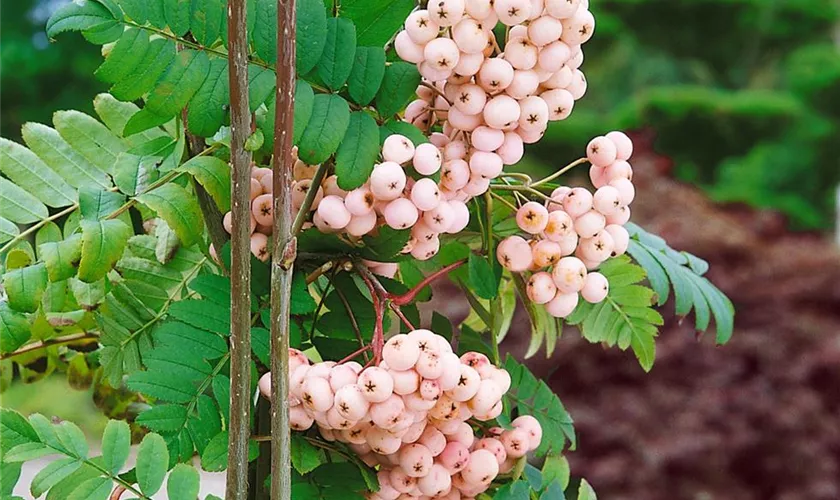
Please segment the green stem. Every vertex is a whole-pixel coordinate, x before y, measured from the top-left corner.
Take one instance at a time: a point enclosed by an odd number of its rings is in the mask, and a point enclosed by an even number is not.
[[[308,216],[311,208],[317,195],[318,190],[325,176],[328,167],[326,162],[323,162],[317,169],[311,181],[310,186],[304,199],[303,203],[296,216],[291,231],[291,235],[297,235],[300,231]]]
[[[0,249],[0,256],[15,244],[50,222],[60,218],[73,212],[80,206],[77,202],[69,207],[47,218],[40,221],[19,234],[1,248]]]
[[[530,187],[536,187],[545,184],[554,180],[558,178],[573,168],[588,161],[588,158],[581,158],[569,164],[553,174],[550,175],[531,184],[530,183]]]
[[[67,344],[80,341],[97,339],[100,336],[94,332],[84,332],[86,333],[81,333],[48,339],[24,346],[17,350],[10,353],[0,355],[0,361],[8,359],[31,352],[53,346]]]

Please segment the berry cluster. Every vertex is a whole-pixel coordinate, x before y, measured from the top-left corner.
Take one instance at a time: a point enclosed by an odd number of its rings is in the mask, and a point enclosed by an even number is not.
[[[588,8],[588,0],[434,0],[427,9],[413,12],[405,22],[405,29],[395,37],[394,48],[403,60],[417,64],[426,86],[418,90],[419,98],[406,108],[405,120],[429,132],[436,123],[442,123],[442,134],[431,134],[446,142],[462,131],[462,139],[453,141],[460,149],[469,144],[469,165],[473,168],[473,156],[481,167],[472,171],[471,184],[477,184],[480,177],[488,180],[500,174],[503,165],[513,165],[522,158],[524,145],[537,142],[544,134],[549,121],[565,120],[572,111],[575,101],[585,94],[588,84],[580,68],[583,61],[582,44],[590,40],[596,23]],[[493,31],[499,22],[506,26],[506,38],[503,52]]]
[[[515,214],[518,227],[529,236],[529,240],[517,235],[506,238],[497,246],[497,257],[502,266],[513,272],[533,272],[527,284],[527,293],[530,300],[545,307],[553,317],[567,317],[577,307],[579,296],[591,303],[601,302],[607,296],[609,285],[607,280],[601,273],[589,272],[611,257],[624,254],[629,242],[629,234],[623,226],[630,218],[629,205],[635,196],[631,167],[627,160],[631,157],[633,148],[631,140],[622,132],[613,132],[592,140],[587,147],[587,158],[591,164],[590,178],[596,189],[594,194],[585,188],[559,187],[553,191],[550,202],[545,205],[534,202],[524,203]]]
[[[344,363],[326,362],[311,364],[303,353],[291,348],[289,365],[290,387],[290,425],[294,430],[304,431],[316,424],[323,439],[347,443],[369,466],[379,467],[380,492],[370,495],[372,499],[395,500],[402,494],[418,497],[473,497],[485,490],[499,473],[511,470],[516,459],[539,446],[542,434],[539,422],[532,417],[522,416],[516,419],[511,430],[492,428],[478,439],[467,420],[488,421],[496,418],[502,411],[502,397],[510,387],[511,379],[507,372],[492,365],[486,356],[473,352],[458,357],[444,338],[428,330],[421,329],[391,337],[382,350],[382,360],[378,365],[365,368],[352,361]],[[260,379],[260,390],[267,397],[270,393],[269,374]]]

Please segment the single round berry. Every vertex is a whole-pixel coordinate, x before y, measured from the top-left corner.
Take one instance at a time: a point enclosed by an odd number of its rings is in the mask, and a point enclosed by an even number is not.
[[[480,53],[485,49],[488,39],[488,34],[483,28],[481,23],[471,18],[464,18],[456,25],[451,30],[453,39],[461,51],[469,54]]]
[[[467,77],[473,76],[477,74],[485,60],[484,54],[480,52],[478,53],[470,54],[463,52],[460,55],[458,63],[454,69],[455,74]]]
[[[574,311],[577,306],[579,299],[578,293],[561,293],[559,290],[552,300],[545,304],[545,309],[551,316],[559,318],[564,318],[569,316]]]
[[[624,178],[621,178],[610,181],[609,185],[617,190],[620,198],[620,204],[625,206],[630,204],[633,200],[635,196],[635,190],[634,186],[630,180]],[[612,214],[604,214],[606,215],[613,215]]]
[[[410,161],[413,157],[415,152],[415,148],[413,144],[407,137],[398,134],[394,134],[385,139],[382,149],[382,154],[385,161],[393,162],[398,164],[402,164]]]
[[[614,245],[612,256],[616,256],[623,255],[627,250],[629,243],[629,234],[625,228],[619,225],[610,224],[605,227],[605,231],[612,237]]]
[[[488,101],[483,112],[484,119],[488,126],[498,129],[502,129],[511,124],[517,123],[521,115],[521,111],[519,103],[514,99],[506,95],[499,95]]]
[[[485,60],[477,76],[477,82],[482,88],[488,92],[495,93],[500,92],[509,86],[513,79],[514,75],[514,67],[507,61],[500,58],[492,58]]]
[[[633,151],[633,144],[631,139],[624,133],[620,131],[613,131],[604,136],[615,144],[617,152],[617,159],[625,161],[629,160],[631,158]]]
[[[443,27],[453,26],[461,20],[465,11],[465,0],[436,0],[430,4],[434,4],[434,8],[430,5],[429,11],[431,19],[439,25]]]
[[[609,185],[606,185],[598,188],[593,197],[593,206],[595,210],[606,216],[612,215],[618,211],[623,203],[622,202],[621,194],[617,188]]]
[[[412,227],[417,221],[419,217],[419,213],[416,206],[409,200],[405,198],[397,198],[389,203],[383,210],[383,214],[386,224],[392,228],[398,230]]]
[[[343,198],[333,195],[329,196],[325,196],[319,205],[317,212],[323,222],[333,229],[341,229],[347,226],[352,216],[345,206]]]
[[[505,268],[513,272],[523,272],[531,266],[532,262],[532,254],[530,246],[527,241],[518,236],[510,236],[501,242],[497,248],[497,258],[500,264]]]
[[[524,456],[530,448],[529,437],[528,433],[524,430],[515,428],[502,434],[500,440],[504,446],[508,457],[517,458]]]
[[[524,154],[524,144],[522,138],[516,132],[505,132],[504,136],[504,140],[501,146],[495,152],[502,158],[504,165],[513,165],[519,162],[522,158]]]
[[[377,367],[370,367],[361,372],[358,379],[357,384],[361,390],[364,397],[370,402],[375,403],[384,401],[390,397],[393,391],[393,380],[385,369]]]
[[[473,451],[470,455],[470,459],[468,464],[460,473],[464,480],[469,484],[473,484],[488,485],[498,475],[499,467],[496,457],[491,451],[481,449]]]
[[[546,272],[540,272],[532,275],[527,284],[527,293],[530,300],[535,303],[540,304],[545,304],[554,298],[557,289],[550,274]]]
[[[496,0],[493,4],[496,13],[502,23],[508,26],[513,26],[521,24],[529,19],[531,15],[531,4],[530,0]]]
[[[548,218],[549,214],[547,210],[543,205],[536,202],[528,202],[521,206],[516,213],[516,221],[519,228],[524,231],[530,234],[538,234],[544,231],[548,222]]]
[[[611,235],[603,229],[591,238],[585,239],[581,239],[579,245],[579,250],[582,256],[587,260],[594,262],[602,262],[608,259],[612,254],[614,250],[614,242]]]
[[[505,93],[515,99],[523,99],[534,94],[537,90],[539,86],[539,76],[536,71],[531,69],[525,70],[517,69],[514,73],[514,77],[510,85],[505,89]]]
[[[424,9],[413,12],[408,17],[405,22],[405,30],[412,42],[419,45],[424,45],[438,37],[440,26],[430,18],[429,11]]]
[[[606,297],[609,291],[609,284],[606,278],[601,273],[593,272],[588,274],[585,280],[584,286],[581,291],[581,295],[586,301],[594,304],[603,301]]]
[[[592,238],[606,226],[606,219],[604,215],[594,210],[591,210],[576,218],[574,224],[575,232],[583,239]]]
[[[541,93],[540,97],[545,101],[549,111],[549,121],[555,121],[564,120],[570,116],[574,108],[574,99],[571,93],[564,89],[555,89]]]
[[[562,294],[577,293],[582,289],[587,272],[585,264],[579,259],[575,257],[564,257],[555,265],[552,271],[552,276],[558,289],[558,294]]]
[[[390,201],[399,197],[406,185],[406,176],[404,171],[400,165],[395,162],[387,161],[376,166],[371,174],[370,181],[370,190],[378,200]]]
[[[580,6],[581,0],[545,0],[545,10],[553,17],[560,19],[565,19],[573,16]]]
[[[601,167],[606,167],[616,161],[617,149],[614,143],[602,135],[593,139],[590,142],[587,147],[587,157],[591,164]]]
[[[350,222],[345,226],[344,230],[350,235],[356,237],[360,237],[368,234],[374,230],[378,221],[377,214],[372,211],[364,215],[352,216]]]
[[[529,132],[537,131],[541,132],[546,129],[549,119],[549,109],[545,100],[537,96],[531,96],[523,99],[519,102],[520,108],[519,126],[521,130]]]
[[[617,179],[623,178],[632,181],[633,173],[632,166],[626,161],[622,160],[618,160],[604,169],[604,176],[607,183]]]
[[[461,443],[453,441],[448,443],[437,458],[438,463],[444,467],[449,474],[453,475],[464,469],[468,465],[470,455],[469,448]]]
[[[388,340],[384,346],[382,354],[383,358],[391,369],[401,371],[408,370],[413,367],[417,361],[420,354],[420,350],[415,340],[410,339],[407,334],[398,334]]]
[[[456,200],[450,200],[448,203],[453,212],[452,220],[449,226],[446,230],[447,233],[456,234],[462,231],[469,224],[470,216],[469,209],[464,202]]]
[[[402,371],[400,371],[389,369],[389,373],[393,380],[393,392],[402,396],[415,392],[419,388],[420,380],[420,376],[416,371],[409,369]]]
[[[470,155],[469,165],[472,175],[476,174],[484,178],[489,179],[497,177],[502,171],[503,167],[503,163],[500,156],[495,153],[482,151],[475,151]]]
[[[574,222],[570,215],[563,210],[559,209],[548,213],[548,220],[544,232],[545,237],[551,241],[558,242],[569,235],[574,233]]]
[[[540,16],[529,24],[527,29],[528,37],[535,46],[542,47],[552,42],[559,40],[562,33],[562,24],[558,19],[551,16]]]
[[[416,147],[412,164],[417,172],[422,175],[432,175],[440,170],[442,163],[442,156],[440,150],[434,145],[427,142]]]
[[[266,235],[257,232],[252,234],[250,238],[250,249],[253,255],[263,262],[267,261],[270,256],[270,251],[268,247],[269,242]]]
[[[472,145],[480,151],[489,152],[495,151],[501,147],[505,139],[505,132],[485,126],[478,126],[473,132],[471,136]]]
[[[535,67],[538,61],[539,49],[525,37],[517,37],[509,39],[505,47],[505,52],[504,56],[514,69],[523,70],[529,70]]]
[[[460,56],[460,52],[458,46],[455,41],[447,38],[436,38],[425,45],[424,50],[425,61],[438,71],[453,71],[458,62]]]
[[[364,186],[350,191],[344,199],[345,206],[352,216],[362,216],[373,212],[373,207],[376,200],[373,194],[369,188]]]
[[[586,188],[573,188],[566,196],[563,201],[563,210],[574,219],[584,214],[592,209],[593,201],[593,195]]]
[[[572,17],[562,20],[563,30],[561,37],[563,41],[570,45],[580,45],[587,42],[591,38],[594,33],[595,27],[595,21],[594,16],[587,10],[583,9],[579,9]]]

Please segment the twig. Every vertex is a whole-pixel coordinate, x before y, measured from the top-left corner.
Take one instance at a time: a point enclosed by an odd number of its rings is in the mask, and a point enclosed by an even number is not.
[[[309,188],[302,204],[296,216],[291,230],[291,234],[296,235],[299,233],[308,216],[318,190],[325,176],[328,167],[326,161],[317,167],[317,169],[313,177]]]
[[[291,292],[294,263],[297,257],[296,234],[304,222],[292,221],[291,190],[294,160],[292,156],[293,137],[296,48],[296,0],[277,0],[277,27],[275,118],[273,162],[273,183],[274,243],[272,252],[271,299],[271,445],[272,453],[270,498],[280,500],[291,500],[291,433],[289,417],[289,382],[288,378]]]
[[[0,255],[1,255],[15,244],[36,231],[48,223],[60,218],[73,212],[80,206],[77,202],[69,207],[47,218],[40,221],[27,229],[23,231],[6,244],[0,248]]]
[[[437,95],[443,98],[450,106],[454,104],[447,98],[447,96],[436,87],[428,82],[422,81],[420,85],[430,89]],[[446,111],[445,109],[441,111]]]
[[[122,495],[127,489],[122,485],[117,485],[109,497],[109,500],[120,500],[120,499]]]
[[[465,260],[461,260],[444,267],[427,276],[407,292],[401,295],[390,297],[393,303],[399,306],[406,305],[412,302],[423,288],[424,288],[440,277],[458,268],[467,262]]]
[[[390,307],[400,319],[411,331],[416,329],[404,314],[399,306],[398,306],[392,302],[389,302]]]
[[[34,351],[46,348],[52,346],[61,345],[88,340],[94,340],[98,338],[100,334],[93,332],[88,332],[84,333],[81,333],[48,339],[38,342],[26,345],[15,351],[0,355],[0,360],[5,360]]]
[[[344,306],[346,310],[355,334],[360,345],[360,346],[364,346],[365,344],[359,325],[353,312],[350,304],[343,292],[337,287],[334,286],[335,292]]]
[[[248,38],[246,20],[247,12],[245,0],[228,0],[229,78],[231,123],[232,201],[231,274],[234,278],[231,283],[230,415],[226,491],[226,500],[246,500],[248,489],[248,442],[250,435],[250,323],[251,292],[250,227],[250,167],[251,155],[245,148],[245,142],[250,134],[251,116],[249,108],[248,79]]]
[[[581,164],[588,162],[588,158],[581,158],[577,160],[564,167],[558,171],[546,177],[529,185],[533,188],[544,184],[552,181],[561,176],[573,168]]]
[[[362,354],[366,354],[368,351],[372,349],[372,345],[366,345],[348,355],[344,358],[336,363],[339,365],[349,361],[353,359]],[[368,362],[367,356],[365,356],[365,361]]]
[[[314,282],[321,276],[332,269],[334,265],[334,261],[329,261],[324,264],[311,273],[306,277],[306,283],[310,284]]]

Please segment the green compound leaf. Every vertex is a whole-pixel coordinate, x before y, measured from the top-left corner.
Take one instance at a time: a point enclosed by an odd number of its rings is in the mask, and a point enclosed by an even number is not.
[[[386,54],[382,47],[356,47],[355,60],[348,79],[348,92],[353,101],[360,105],[365,106],[372,101],[380,87],[385,73]]]
[[[56,129],[64,140],[75,150],[102,172],[112,173],[113,166],[119,154],[127,149],[126,145],[119,138],[104,125],[89,115],[76,111],[58,111],[53,116],[53,122]]]
[[[310,165],[317,165],[329,158],[337,149],[343,138],[348,127],[350,119],[350,112],[348,103],[341,97],[331,94],[319,94],[314,97],[313,111],[299,143],[299,156],[301,160]]]
[[[350,20],[342,18],[328,18],[327,25],[326,43],[320,60],[316,69],[321,80],[332,90],[336,90],[342,87],[347,80],[352,70],[355,58],[356,45],[355,26]]]
[[[386,119],[391,117],[404,108],[415,93],[417,87],[420,83],[421,77],[415,65],[400,61],[393,63],[386,68],[381,87],[376,96],[376,107],[381,117]]]
[[[191,0],[165,0],[163,3],[164,14],[167,24],[175,35],[182,36],[190,29],[190,20],[191,8],[190,4]]]
[[[155,432],[166,433],[174,432],[182,429],[187,418],[187,410],[185,406],[170,404],[160,404],[153,407],[141,413],[137,418],[137,422]]]
[[[35,498],[39,497],[55,485],[75,472],[82,466],[82,462],[75,458],[68,457],[56,460],[50,463],[38,472],[30,484],[30,492]]]
[[[669,247],[663,239],[646,231],[635,224],[630,223],[626,226],[632,237],[627,253],[644,268],[651,286],[656,293],[657,305],[662,306],[667,302],[673,287],[676,313],[680,316],[687,316],[693,310],[695,314],[695,327],[699,333],[709,329],[711,316],[715,318],[716,340],[718,344],[724,344],[731,338],[734,326],[734,307],[730,300],[703,275],[708,268],[708,263],[686,252],[679,252]]]
[[[487,299],[494,299],[498,294],[499,284],[495,277],[495,273],[487,259],[481,256],[471,253],[468,260],[468,273],[470,286],[480,298]]]
[[[67,498],[67,500],[104,500],[108,499],[113,488],[113,480],[107,477],[97,477],[85,480],[74,489]]]
[[[136,195],[146,190],[159,176],[157,170],[157,159],[153,156],[144,157],[124,152],[119,155],[114,166],[114,180],[121,192],[131,196]]]
[[[327,31],[327,17],[323,0],[297,0],[296,21],[296,68],[299,74],[307,74],[313,69],[320,59],[325,47]]]
[[[148,434],[144,438],[138,448],[136,470],[137,482],[141,490],[145,495],[150,496],[157,492],[160,488],[165,477],[169,461],[169,453],[165,442],[163,438],[156,434]]]
[[[255,4],[256,14],[253,29],[251,34],[256,54],[264,61],[273,65],[276,61],[277,55],[277,4],[276,0],[253,0]]]
[[[79,31],[86,30],[113,23],[115,17],[104,6],[96,2],[88,1],[89,2],[71,3],[64,5],[55,12],[47,22],[46,29],[47,34],[51,39],[63,32],[72,31]]]
[[[139,65],[149,48],[150,42],[148,32],[134,28],[129,28],[122,35],[108,54],[104,62],[95,72],[95,76],[105,82],[113,84],[129,76]]]
[[[204,46],[210,46],[219,39],[222,30],[227,28],[225,19],[226,11],[226,2],[223,0],[192,0],[192,7],[190,21],[190,31],[197,41]]]
[[[151,91],[160,78],[176,57],[176,48],[175,43],[167,39],[156,39],[151,41],[149,47],[140,63],[130,76],[116,83],[111,89],[111,94],[118,99],[124,101],[134,101]]]
[[[369,46],[382,47],[394,36],[403,25],[405,20],[414,8],[416,3],[412,0],[341,0],[338,14],[353,21],[356,25],[358,46]]]
[[[25,147],[4,138],[0,138],[0,171],[9,179],[48,206],[58,208],[71,205],[76,202],[76,194],[73,188],[34,153]]]
[[[31,337],[30,327],[29,323],[24,315],[12,310],[7,302],[0,302],[0,353],[7,353],[12,352],[25,344]]]
[[[102,441],[102,454],[104,466],[109,473],[113,474],[117,474],[124,466],[130,452],[131,438],[131,432],[128,424],[124,421],[110,420],[107,425],[103,434]]]
[[[109,189],[112,185],[106,173],[100,170],[92,164],[83,156],[74,150],[60,135],[56,130],[45,125],[29,122],[22,127],[22,137],[31,150],[54,171],[71,186],[78,189],[83,187]]]
[[[230,168],[228,164],[220,159],[209,156],[201,156],[193,158],[181,166],[178,170],[187,172],[194,176],[197,181],[204,187],[214,200],[219,208],[223,213],[230,210]]]
[[[294,434],[291,440],[291,457],[292,465],[298,473],[304,475],[311,472],[321,465],[327,462],[326,455],[323,449],[317,447],[308,442],[302,435]]]
[[[338,178],[339,187],[348,191],[359,187],[365,183],[370,176],[379,154],[379,129],[373,117],[363,111],[356,111],[351,114],[346,134],[337,151],[335,161],[335,172]]]
[[[79,192],[79,209],[82,219],[96,220],[106,218],[117,210],[125,203],[126,197],[120,193],[96,189],[83,188]]]
[[[203,137],[212,137],[224,123],[229,101],[229,95],[228,62],[222,58],[211,58],[207,76],[202,85],[195,94],[188,108],[187,122],[189,130],[196,135]]]
[[[101,279],[111,270],[122,255],[132,231],[126,224],[119,220],[105,220],[101,221],[83,220],[79,223],[82,229],[82,248],[78,271],[78,279],[88,283],[92,283]]]
[[[2,283],[8,298],[8,304],[12,309],[23,312],[34,313],[38,308],[43,294],[47,287],[48,281],[48,275],[44,262],[30,266],[12,270],[3,275]]]
[[[199,206],[193,195],[178,185],[170,183],[162,186],[150,192],[137,197],[138,201],[159,214],[176,233],[184,246],[189,247],[199,241],[202,235],[203,227],[203,221]]]
[[[170,500],[194,500],[198,497],[200,485],[200,480],[198,472],[191,466],[184,464],[177,464],[171,472],[167,481],[167,495]]]
[[[76,234],[65,240],[54,242],[48,242],[38,246],[39,257],[44,261],[47,271],[50,282],[58,282],[75,276],[81,258],[82,246],[82,235]]]
[[[14,223],[27,224],[34,223],[47,218],[49,214],[47,207],[39,200],[4,177],[0,177],[0,216],[9,220]]]
[[[177,54],[174,62],[167,72],[156,85],[147,100],[147,107],[151,112],[160,116],[169,117],[177,115],[188,103],[204,82],[209,72],[210,63],[205,51],[183,50]]]

